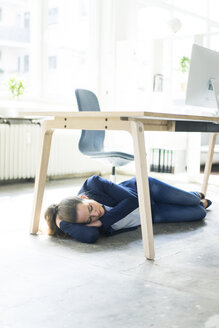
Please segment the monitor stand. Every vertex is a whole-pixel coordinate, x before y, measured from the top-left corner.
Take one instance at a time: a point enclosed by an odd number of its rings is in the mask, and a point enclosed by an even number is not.
[[[211,83],[213,88],[213,90],[215,94],[215,96],[217,107],[215,115],[216,116],[218,117],[219,115],[219,81],[215,79],[211,79]]]
[[[213,158],[214,152],[214,150],[216,142],[217,133],[211,133],[209,145],[208,152],[205,164],[204,175],[202,187],[202,192],[206,195],[208,183],[209,178],[211,171]]]
[[[202,191],[205,195],[207,191],[207,189],[209,177],[211,171],[213,159],[215,145],[216,143],[217,134],[219,133],[211,133],[209,147],[206,161],[205,166],[204,172],[204,176],[202,188]],[[217,109],[215,114],[218,118],[219,114],[219,81],[215,79],[211,79],[211,81],[215,95],[217,107]]]

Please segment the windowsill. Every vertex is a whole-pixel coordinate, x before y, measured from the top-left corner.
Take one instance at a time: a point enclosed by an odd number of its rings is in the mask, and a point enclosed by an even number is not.
[[[57,101],[53,101],[42,99],[35,99],[31,98],[27,99],[11,99],[4,97],[6,98],[1,98],[0,107],[0,117],[17,117],[19,112],[27,112],[27,113],[31,111],[76,111],[78,110],[76,105],[72,100],[72,103],[63,102]]]

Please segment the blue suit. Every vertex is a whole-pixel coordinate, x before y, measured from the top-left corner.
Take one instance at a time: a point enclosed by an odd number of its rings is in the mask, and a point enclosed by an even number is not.
[[[138,198],[136,180],[135,178],[116,184],[99,176],[95,175],[87,179],[82,186],[78,194],[83,194],[105,206],[113,207],[108,211],[99,219],[102,223],[102,227],[99,229],[95,227],[89,227],[85,225],[73,223],[61,222],[60,225],[61,230],[79,241],[91,243],[95,242],[98,238],[100,232],[108,236],[135,229],[138,227],[119,230],[115,231],[110,226],[122,219],[138,207]],[[206,212],[197,194],[184,191],[171,186],[156,179],[149,177],[149,184],[151,201],[151,205],[153,222],[180,222],[204,219]]]

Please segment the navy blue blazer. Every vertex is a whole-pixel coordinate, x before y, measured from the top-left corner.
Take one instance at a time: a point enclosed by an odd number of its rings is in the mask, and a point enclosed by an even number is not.
[[[107,236],[114,235],[123,232],[136,229],[138,227],[122,229],[116,231],[110,226],[112,225],[120,220],[136,209],[139,205],[138,204],[138,199],[136,182],[135,178],[125,181],[119,184],[116,184],[99,176],[95,175],[87,179],[84,183],[79,191],[78,195],[83,194],[96,201],[102,204],[113,208],[108,211],[99,219],[102,223],[102,227],[99,229],[95,227],[89,227],[85,225],[73,223],[69,223],[62,221],[60,225],[61,230],[79,241],[84,242],[91,243],[95,242],[98,238],[100,232]]]

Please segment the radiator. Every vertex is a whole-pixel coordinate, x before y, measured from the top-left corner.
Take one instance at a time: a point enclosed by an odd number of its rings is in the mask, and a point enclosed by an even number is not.
[[[28,179],[35,177],[37,160],[39,152],[40,130],[40,125],[36,124],[0,124],[0,180]],[[54,133],[52,143],[48,170],[47,175],[50,176],[61,176],[75,174],[77,175],[90,173],[103,169],[103,164],[97,161],[89,159],[81,154],[78,150],[78,140],[80,135],[80,131],[67,130],[63,131],[61,130]]]
[[[35,176],[37,152],[39,143],[40,126],[36,124],[0,124],[0,180],[8,180],[15,179],[32,178]]]

